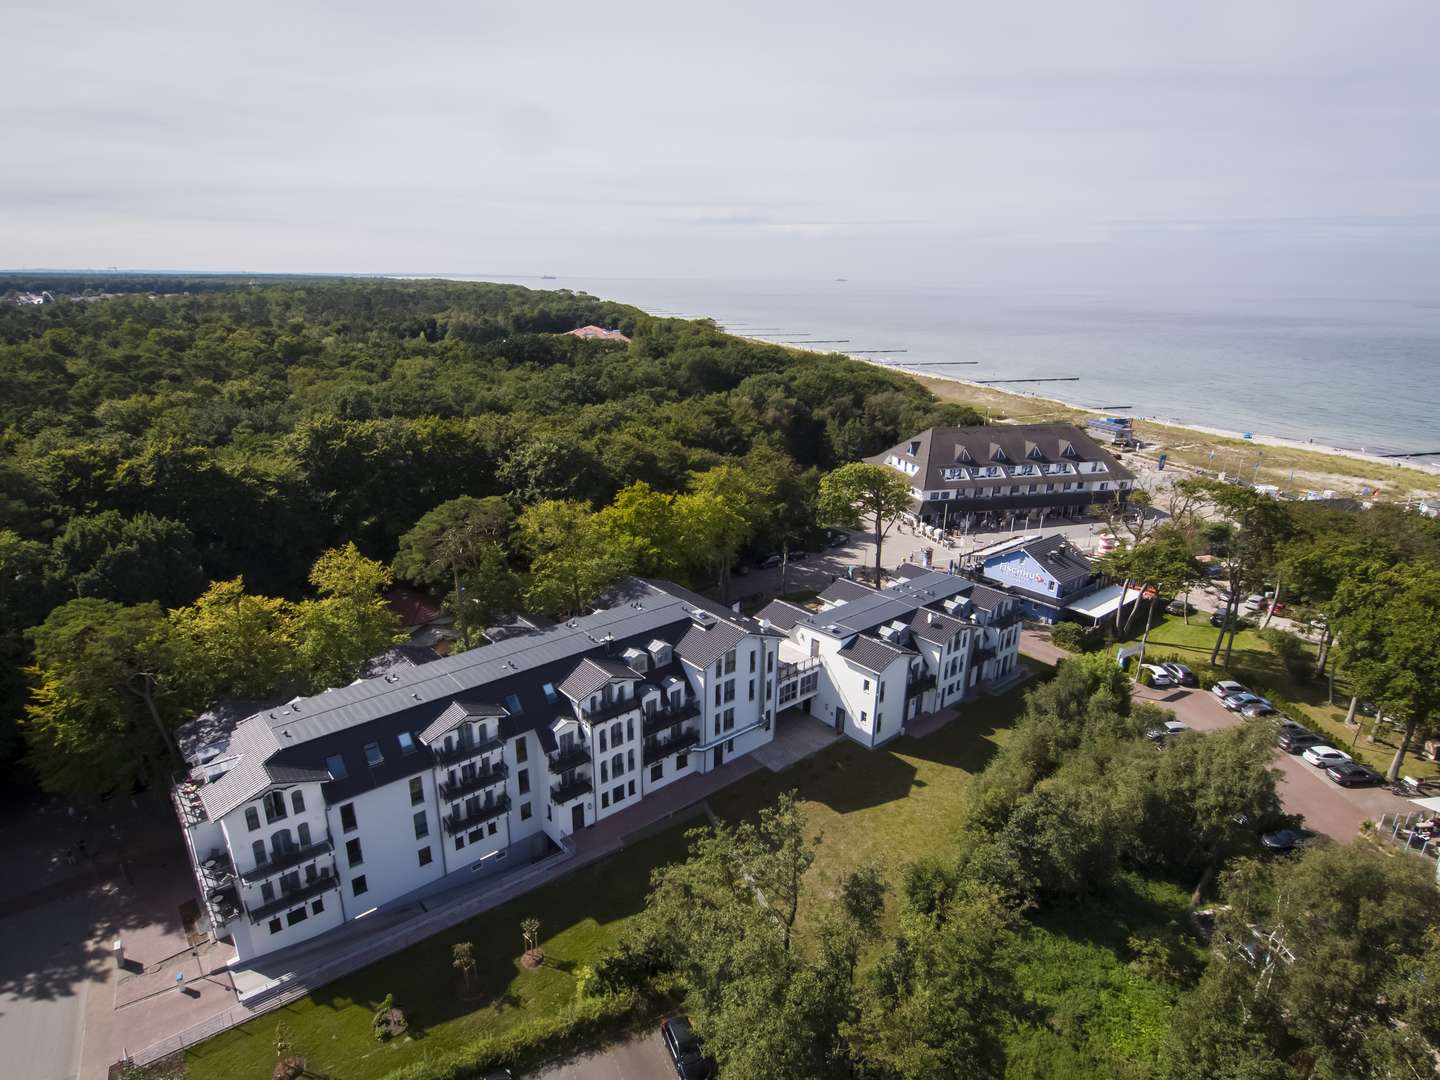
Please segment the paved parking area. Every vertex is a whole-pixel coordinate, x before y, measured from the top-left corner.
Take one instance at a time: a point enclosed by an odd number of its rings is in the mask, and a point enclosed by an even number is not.
[[[537,1080],[674,1080],[675,1070],[664,1047],[657,1028],[634,1036],[626,1040],[551,1066],[537,1075]]]
[[[775,739],[771,742],[749,754],[772,772],[779,772],[822,750],[842,737],[834,729],[817,718],[798,710],[791,710],[777,715]]]

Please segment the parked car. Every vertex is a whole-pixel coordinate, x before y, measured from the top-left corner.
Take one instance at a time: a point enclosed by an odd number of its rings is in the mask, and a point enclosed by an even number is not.
[[[1193,605],[1189,605],[1183,598],[1178,598],[1173,600],[1165,607],[1166,614],[1183,616],[1196,610]]]
[[[1170,675],[1175,684],[1187,687],[1197,687],[1199,683],[1198,677],[1186,665],[1175,662],[1167,662],[1162,665]]]
[[[1167,688],[1175,684],[1173,679],[1164,666],[1157,664],[1142,664],[1142,668],[1150,674],[1152,687],[1159,688]]]
[[[1145,734],[1148,739],[1162,741],[1168,737],[1177,736],[1191,730],[1187,725],[1177,721],[1166,721],[1160,726],[1147,730]]]
[[[1226,695],[1222,700],[1222,704],[1228,711],[1238,712],[1248,706],[1255,704],[1270,704],[1265,698],[1250,692]]]
[[[1313,766],[1326,768],[1352,761],[1349,754],[1324,744],[1309,746],[1303,751],[1302,757]]]
[[[1261,594],[1252,594],[1245,599],[1244,603],[1245,607],[1251,610],[1261,610],[1267,605],[1267,600],[1265,596]]]
[[[1273,615],[1284,615],[1287,610],[1287,605],[1283,602],[1274,602],[1269,605],[1269,609]]]
[[[1245,704],[1240,710],[1243,716],[1250,719],[1267,716],[1277,715],[1278,711],[1269,702],[1262,700]]]
[[[1350,761],[1327,767],[1326,774],[1329,779],[1343,787],[1351,787],[1377,785],[1383,782],[1383,777],[1373,769]]]
[[[1211,614],[1209,621],[1211,626],[1218,628],[1226,624],[1225,614],[1222,610]],[[1231,621],[1231,625],[1243,629],[1247,624],[1245,619],[1237,613],[1236,617]]]
[[[671,1057],[679,1080],[707,1080],[715,1075],[715,1063],[713,1059],[704,1055],[702,1042],[692,1029],[687,1015],[679,1015],[665,1020],[661,1026],[662,1040]]]
[[[851,537],[849,533],[836,529],[830,529],[827,535],[827,546],[831,548],[835,548],[843,546],[850,542]]]
[[[1304,729],[1283,731],[1278,738],[1278,746],[1287,753],[1298,753],[1313,746],[1324,745],[1326,741],[1324,737]]]
[[[1286,828],[1261,835],[1261,844],[1265,850],[1278,854],[1287,854],[1314,843],[1318,838],[1318,834],[1308,830],[1297,828]]]
[[[1230,680],[1222,680],[1213,684],[1211,692],[1223,702],[1227,697],[1236,694],[1250,694],[1248,688],[1237,682]]]
[[[782,561],[782,555],[777,553],[766,556],[760,563],[761,568],[770,568],[779,566]]]
[[[484,1075],[484,1080],[515,1080],[514,1075],[509,1069],[501,1068],[501,1069],[489,1071]]]

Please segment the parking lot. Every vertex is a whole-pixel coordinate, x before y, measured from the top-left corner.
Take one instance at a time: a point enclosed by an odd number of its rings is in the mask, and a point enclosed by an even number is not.
[[[1395,795],[1383,786],[1344,789],[1329,779],[1323,769],[1310,765],[1298,754],[1288,754],[1277,748],[1273,763],[1281,772],[1279,791],[1288,812],[1304,815],[1307,827],[1343,842],[1353,839],[1366,819],[1377,822],[1384,813],[1412,812],[1416,807],[1408,800]],[[1210,692],[1197,689],[1171,689],[1163,690],[1135,687],[1135,700],[1151,702],[1173,711],[1177,720],[1198,731],[1211,731],[1239,725],[1244,720],[1239,714],[1227,711]]]

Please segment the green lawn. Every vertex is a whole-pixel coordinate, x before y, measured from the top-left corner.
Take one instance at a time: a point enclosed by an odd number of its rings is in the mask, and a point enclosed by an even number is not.
[[[684,831],[704,820],[692,819],[614,855],[327,986],[298,1001],[197,1046],[186,1054],[190,1080],[238,1080],[269,1076],[274,1063],[273,1038],[277,1020],[284,1019],[311,1072],[342,1080],[371,1080],[434,1051],[447,1050],[480,1035],[499,1031],[574,1000],[574,969],[603,953],[616,939],[626,920],[642,909],[651,868],[684,856]],[[410,1021],[409,1037],[385,1045],[374,1040],[370,1028],[372,1016],[386,993],[391,993]],[[541,920],[546,964],[532,973],[518,964],[523,947],[520,922],[531,915]],[[451,946],[460,941],[472,941],[478,965],[472,990],[464,998],[451,958]]]

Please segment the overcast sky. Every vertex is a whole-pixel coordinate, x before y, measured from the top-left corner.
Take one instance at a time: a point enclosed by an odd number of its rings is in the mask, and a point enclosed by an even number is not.
[[[867,3],[371,3],[120,3],[72,0],[12,9],[0,34],[0,266],[95,267],[731,277],[986,281],[1254,282],[1427,291],[1439,272],[1440,3],[1322,0]]]

